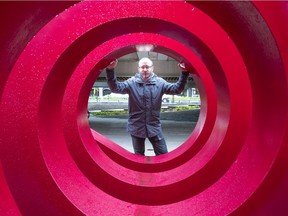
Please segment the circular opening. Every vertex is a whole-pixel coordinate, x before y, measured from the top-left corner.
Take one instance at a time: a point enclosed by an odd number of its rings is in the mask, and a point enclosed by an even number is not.
[[[191,152],[194,156],[202,147],[205,139],[210,132],[215,120],[215,91],[212,79],[205,66],[195,53],[177,41],[160,35],[145,33],[147,34],[134,34],[122,36],[108,42],[96,50],[81,62],[81,66],[74,72],[82,75],[73,79],[71,86],[75,92],[76,83],[79,84],[79,78],[83,79],[84,71],[90,70],[90,72],[81,85],[81,91],[77,97],[79,97],[77,112],[78,114],[78,126],[80,131],[81,141],[94,160],[98,161],[99,153],[95,152],[95,143],[114,161],[118,164],[133,170],[152,172],[156,172],[166,170],[184,163],[191,158]],[[151,41],[155,42],[155,52],[164,53],[179,62],[185,61],[195,74],[191,74],[198,86],[200,86],[199,92],[201,95],[201,106],[204,102],[204,108],[207,101],[207,97],[210,97],[210,112],[208,120],[209,124],[206,124],[207,109],[201,110],[200,117],[201,121],[197,125],[194,131],[187,142],[171,154],[164,154],[166,157],[155,157],[151,161],[151,157],[140,157],[128,152],[114,143],[105,137],[100,135],[92,130],[93,137],[88,135],[87,127],[90,129],[87,119],[87,102],[94,82],[111,59],[119,58],[124,55],[135,52],[136,48],[137,42],[151,43]],[[96,65],[94,54],[98,56],[100,50],[105,53],[104,48],[110,50],[110,45],[113,46],[113,51],[103,55]],[[76,100],[71,100],[71,93],[65,91],[70,95],[67,99],[68,104]],[[206,128],[204,134],[202,134],[203,128]],[[186,53],[182,57],[179,53]],[[204,77],[204,83],[202,83],[202,77]],[[207,94],[205,88],[209,88]],[[198,72],[201,72],[201,79]],[[114,47],[117,43],[119,47]],[[91,64],[95,65],[92,69]],[[198,141],[199,134],[201,137]],[[123,43],[119,44],[119,40]],[[193,144],[197,140],[197,144]],[[131,41],[131,38],[136,39]],[[71,128],[71,123],[68,127]],[[70,118],[69,115],[65,117]]]
[[[94,130],[103,135],[131,153],[134,153],[131,136],[127,131],[127,121],[129,117],[128,102],[129,94],[122,94],[112,93],[107,83],[106,73],[104,69],[95,82],[90,92],[88,103],[88,116],[90,127]],[[164,94],[162,98],[162,103],[160,113],[160,119],[163,132],[167,144],[168,152],[172,151],[184,143],[193,131],[197,123],[200,111],[201,102],[199,92],[195,82],[190,75],[184,89],[180,94],[174,95]],[[142,51],[128,54],[120,57],[115,71],[118,81],[123,82],[136,74],[138,61],[143,57],[149,57],[153,62],[155,74],[170,83],[177,83],[181,72],[178,66],[178,61],[164,54],[151,51]],[[155,154],[149,139],[146,139],[145,146],[145,156],[154,156]]]

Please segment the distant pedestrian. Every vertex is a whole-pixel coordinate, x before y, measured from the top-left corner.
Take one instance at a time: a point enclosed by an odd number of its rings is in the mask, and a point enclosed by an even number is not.
[[[114,70],[118,62],[117,60],[110,62],[106,69],[107,82],[111,92],[125,94],[129,94],[128,111],[129,109],[128,128],[127,126],[128,131],[131,135],[133,146],[135,154],[145,155],[145,139],[148,138],[153,147],[155,155],[160,155],[168,152],[166,142],[162,130],[160,120],[160,113],[163,94],[170,94],[172,95],[179,94],[183,91],[186,84],[189,73],[184,63],[177,63],[182,72],[177,82],[175,83],[170,83],[159,77],[153,72],[153,63],[150,59],[145,57],[138,62],[138,72],[132,77],[125,81],[121,82],[117,81],[116,75]]]

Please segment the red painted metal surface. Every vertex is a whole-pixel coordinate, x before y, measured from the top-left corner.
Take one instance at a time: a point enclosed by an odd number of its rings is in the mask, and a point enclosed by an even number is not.
[[[0,215],[204,215],[280,215],[288,212],[287,201],[288,186],[287,79],[288,72],[287,39],[287,16],[288,4],[284,2],[226,2],[134,1],[88,1],[71,5],[75,2],[27,2],[19,3],[11,2],[1,3],[1,25],[5,25],[8,19],[11,23],[0,39],[5,42],[1,54],[0,104],[1,128],[1,167],[0,178],[1,194]],[[178,60],[185,60],[197,71],[192,74],[200,90],[201,98],[201,114],[195,130],[183,145],[174,151],[158,157],[139,157],[126,151],[111,141],[90,129],[86,115],[88,96],[94,81],[109,60],[135,51],[135,45],[144,43],[155,44],[155,51],[164,53]],[[18,17],[11,16],[18,6],[22,6]]]

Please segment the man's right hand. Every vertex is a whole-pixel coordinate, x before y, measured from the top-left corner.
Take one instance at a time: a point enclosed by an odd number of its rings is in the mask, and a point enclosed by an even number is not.
[[[117,66],[118,60],[116,59],[112,61],[111,61],[107,67],[107,69],[111,70],[115,68]]]

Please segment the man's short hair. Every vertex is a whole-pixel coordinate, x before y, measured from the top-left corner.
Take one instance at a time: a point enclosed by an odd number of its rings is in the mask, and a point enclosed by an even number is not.
[[[147,63],[147,65],[152,66],[153,66],[153,62],[148,58],[146,57],[144,57],[140,59],[138,63],[139,68],[140,67],[145,63]]]

